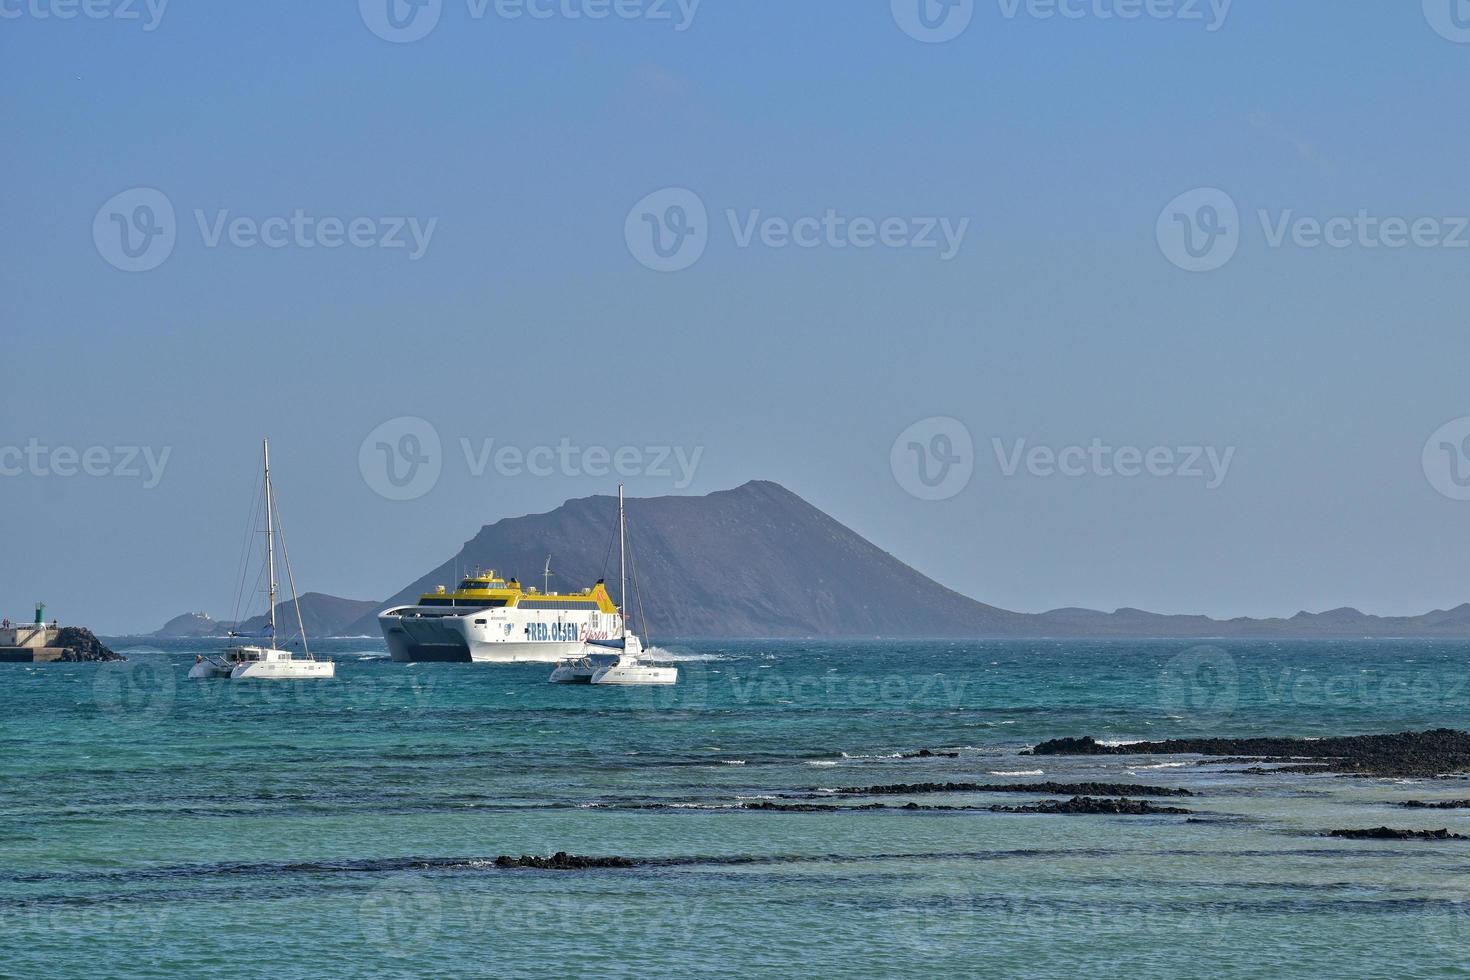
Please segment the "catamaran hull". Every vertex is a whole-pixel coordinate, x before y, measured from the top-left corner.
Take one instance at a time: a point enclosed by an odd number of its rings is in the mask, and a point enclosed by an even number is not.
[[[301,660],[291,660],[282,662],[253,662],[235,667],[229,676],[234,680],[282,680],[327,679],[335,677],[335,663],[331,661]]]
[[[600,669],[593,676],[590,683],[597,685],[628,686],[666,686],[678,684],[678,668],[670,667],[656,667],[633,662],[618,664]]]

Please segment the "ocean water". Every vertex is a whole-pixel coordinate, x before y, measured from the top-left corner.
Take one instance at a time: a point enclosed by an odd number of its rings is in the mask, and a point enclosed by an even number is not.
[[[188,666],[210,643],[115,641],[127,665],[0,665],[0,976],[515,976],[717,974],[868,976],[872,974],[1439,977],[1470,971],[1470,842],[1356,843],[1322,836],[1336,827],[1470,828],[1470,811],[1406,812],[1396,799],[1470,797],[1470,782],[1247,774],[1239,764],[1161,757],[1052,758],[1021,754],[1040,739],[1083,734],[1119,741],[1205,734],[1317,736],[1467,725],[1470,642],[1304,642],[679,642],[660,647],[684,672],[677,689],[551,687],[546,666],[393,665],[373,638],[319,643],[340,664],[336,681],[276,684],[187,681]],[[972,811],[763,812],[737,808],[756,800],[823,801],[837,788],[920,781],[1033,781],[1042,779],[1147,782],[1193,789],[1193,818],[1023,815]],[[558,872],[495,869],[495,856],[561,852],[636,858],[635,869]],[[876,797],[881,802],[988,806],[1047,798],[1023,790],[1015,794]],[[903,758],[925,747],[959,757]]]

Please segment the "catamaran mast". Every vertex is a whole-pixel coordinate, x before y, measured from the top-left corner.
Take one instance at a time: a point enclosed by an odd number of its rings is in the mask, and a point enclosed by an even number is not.
[[[622,627],[622,636],[625,641],[628,632],[627,619],[628,608],[626,592],[626,539],[624,509],[624,486],[620,484],[618,490],[619,514],[620,581],[620,589],[619,598]]]
[[[269,624],[272,646],[275,642],[276,632],[276,601],[277,587],[274,558],[273,495],[271,484],[268,442],[268,438],[263,440],[264,491],[266,511],[269,606]]]

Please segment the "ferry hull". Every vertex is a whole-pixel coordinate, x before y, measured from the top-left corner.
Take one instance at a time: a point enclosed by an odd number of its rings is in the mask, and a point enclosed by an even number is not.
[[[533,641],[506,638],[488,639],[483,635],[489,631],[475,628],[473,616],[463,617],[450,616],[422,617],[400,615],[396,611],[379,615],[379,622],[393,662],[481,663],[486,664],[522,663],[554,663],[579,655],[584,645],[580,640],[555,640]]]

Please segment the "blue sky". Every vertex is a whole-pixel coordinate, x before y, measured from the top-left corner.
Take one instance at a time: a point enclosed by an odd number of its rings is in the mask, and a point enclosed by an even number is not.
[[[13,617],[44,597],[59,616],[110,631],[150,629],[184,609],[228,616],[259,436],[270,433],[299,584],[338,595],[380,599],[449,555],[482,524],[613,489],[618,479],[555,463],[537,475],[493,462],[495,449],[677,447],[698,461],[689,480],[640,451],[629,493],[704,493],[758,478],[777,480],[939,581],[991,603],[1032,612],[1064,605],[1256,616],[1348,605],[1408,614],[1470,600],[1469,509],[1423,452],[1437,428],[1470,414],[1465,294],[1470,265],[1455,219],[1469,214],[1466,131],[1454,109],[1470,73],[1470,48],[1444,5],[1234,2],[1226,15],[1113,17],[1129,0],[1073,0],[1073,17],[1044,17],[1046,5],[977,0],[964,32],[942,44],[910,37],[888,0],[704,0],[686,25],[626,0],[633,17],[586,18],[598,0],[560,0],[538,19],[446,0],[426,37],[398,44],[372,32],[373,2],[216,4],[171,0],[154,23],[146,5],[94,0],[107,17],[58,19],[66,0],[0,0],[5,379],[0,447],[103,448],[92,469],[124,473],[127,446],[169,453],[160,477],[88,474],[0,455],[0,511],[9,560],[0,564],[0,606]],[[1093,445],[1233,452],[1223,479],[1006,468],[1018,440],[1056,452]],[[1223,192],[1240,214],[1228,263],[1195,273],[1171,261],[1166,204],[1201,187]],[[957,419],[974,448],[964,484],[923,500],[892,449],[900,432],[932,418]],[[437,480],[409,500],[389,499],[370,472],[380,424],[398,444],[404,416],[426,420],[440,441]],[[645,214],[667,223],[667,188],[688,190],[704,209],[703,253],[679,271],[654,271],[635,236]],[[782,248],[781,228],[828,215],[891,224],[897,242],[964,223],[958,249],[855,244],[848,232]],[[154,268],[133,272],[107,236],[137,218],[138,188],[160,193],[173,211],[172,246]],[[1423,243],[1387,248],[1376,230],[1312,249],[1310,225],[1358,215],[1427,222]]]

